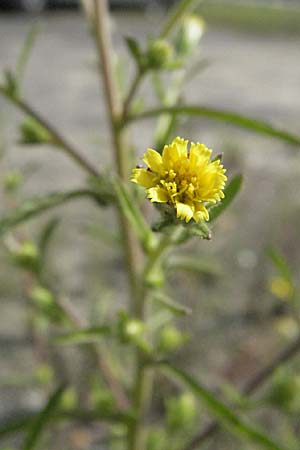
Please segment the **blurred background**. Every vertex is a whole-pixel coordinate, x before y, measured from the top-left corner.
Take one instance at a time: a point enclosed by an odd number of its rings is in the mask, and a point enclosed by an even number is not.
[[[195,332],[195,339],[188,343],[179,357],[195,373],[209,374],[208,385],[223,382],[238,383],[253,373],[286,341],[298,332],[288,316],[284,293],[272,285],[277,273],[265,250],[270,245],[283,254],[297,280],[300,264],[299,238],[300,220],[300,157],[299,148],[208,120],[195,118],[181,123],[177,133],[189,139],[204,142],[217,153],[224,152],[224,162],[230,176],[242,172],[245,177],[244,187],[239,197],[214,228],[213,240],[191,245],[188,251],[200,254],[201,273],[188,273],[170,279],[177,298],[193,309],[193,315],[183,320],[183,330]],[[185,90],[186,102],[236,111],[248,116],[259,118],[299,135],[300,101],[300,1],[201,1],[197,12],[205,19],[206,27],[199,49],[206,67],[190,81]],[[109,149],[110,144],[101,85],[96,72],[96,57],[87,26],[75,0],[56,1],[48,0],[1,0],[0,21],[0,71],[14,65],[25,36],[34,23],[40,22],[41,29],[27,68],[24,83],[24,94],[37,109],[69,137],[98,167],[113,167]],[[79,201],[63,209],[63,218],[55,235],[48,262],[49,277],[90,319],[95,314],[110,314],[124,303],[122,266],[118,251],[103,239],[103,228],[113,229],[116,220],[108,209],[104,214]],[[0,415],[28,408],[37,409],[44,399],[39,377],[40,364],[28,333],[28,323],[19,272],[8,263],[5,250],[0,248]],[[61,154],[50,148],[22,147],[18,144],[18,126],[22,116],[0,97],[1,179],[3,183],[9,173],[21,171],[23,182],[20,198],[55,190],[76,188],[84,175]],[[112,22],[115,45],[126,62],[128,58],[123,36],[133,36],[142,42],[158,30],[171,1],[111,0]],[[141,157],[146,147],[152,145],[153,121],[144,121],[132,128],[137,154]],[[66,362],[74,356],[72,369],[82,380],[84,362],[79,354],[69,350],[65,356]],[[264,410],[260,413],[268,428],[283,427],[282,417],[275,411],[272,416]],[[146,81],[141,88],[141,97],[150,104],[155,104],[155,97]],[[30,223],[26,230],[32,239],[45,218]],[[224,439],[222,449],[235,449],[238,443]],[[2,214],[11,206],[2,194],[0,209]],[[129,80],[134,72],[133,67],[127,65],[125,73]],[[76,443],[72,448],[85,448]]]

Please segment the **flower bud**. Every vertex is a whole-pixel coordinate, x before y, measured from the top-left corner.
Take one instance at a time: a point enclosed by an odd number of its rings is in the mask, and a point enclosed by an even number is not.
[[[144,330],[144,325],[141,321],[134,319],[129,319],[124,328],[124,333],[129,340],[135,339],[141,337],[142,334]]]
[[[173,48],[167,41],[160,39],[156,39],[158,40],[151,41],[148,47],[147,54],[146,53],[148,67],[152,69],[160,69],[166,67],[171,60],[173,55]]]
[[[163,327],[159,335],[159,350],[164,353],[168,353],[173,352],[179,349],[186,341],[187,337],[180,332],[177,328],[171,325],[170,325]]]
[[[35,377],[38,383],[44,385],[48,385],[53,380],[54,376],[54,372],[52,368],[49,364],[47,364],[43,363],[45,364],[40,364],[37,368],[35,372]]]
[[[71,388],[66,389],[61,399],[61,408],[64,410],[71,410],[75,408],[77,406],[78,402],[78,397],[77,393],[74,388],[70,387]]]
[[[39,307],[43,308],[42,309],[51,307],[54,303],[54,297],[52,293],[47,289],[39,285],[37,285],[33,287],[33,288],[30,295],[31,300]]]
[[[162,429],[152,429],[149,433],[147,437],[146,450],[164,450],[167,448],[168,444],[166,434],[164,430]]]
[[[282,300],[286,300],[290,299],[293,295],[293,287],[289,281],[283,277],[279,276],[274,276],[270,279],[269,284],[269,289],[272,294],[276,297]]]
[[[196,417],[197,409],[195,400],[193,395],[189,392],[185,392],[176,398],[172,398],[167,401],[167,421],[170,428],[175,430],[179,429],[186,428],[192,425]]]
[[[6,174],[4,178],[4,190],[7,192],[15,192],[20,186],[23,180],[23,178],[21,172],[17,171],[12,171]]]
[[[288,411],[300,411],[300,376],[295,374],[290,373],[286,373],[286,371],[280,371],[273,381],[270,393],[268,395],[268,400],[274,405]]]
[[[42,317],[51,322],[55,323],[59,323],[67,318],[64,313],[56,302],[54,295],[47,289],[40,285],[37,285],[33,287],[30,295],[30,299],[40,312]]]
[[[184,19],[181,27],[179,30],[176,41],[176,49],[179,55],[186,55],[195,49],[195,48],[199,43],[203,35],[205,28],[205,24],[202,18],[198,16],[194,15],[189,15]]]
[[[13,251],[12,254],[13,259],[16,265],[25,269],[35,272],[38,270],[39,262],[39,251],[36,245],[32,241],[26,240],[20,245],[18,249]]]

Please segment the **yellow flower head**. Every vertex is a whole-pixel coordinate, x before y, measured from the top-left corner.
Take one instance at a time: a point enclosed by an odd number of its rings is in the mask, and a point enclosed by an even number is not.
[[[209,219],[209,214],[205,205],[208,203],[215,203],[221,200],[224,196],[223,190],[227,179],[225,175],[226,171],[221,164],[219,159],[211,162],[210,158],[213,150],[208,149],[204,144],[192,142],[188,150],[188,141],[177,136],[170,145],[165,145],[162,155],[150,148],[143,156],[143,160],[147,165],[149,169],[141,168],[137,168],[133,169],[131,181],[141,185],[146,188],[147,196],[151,202],[167,203],[175,208],[177,217],[188,222],[192,219],[196,222]]]

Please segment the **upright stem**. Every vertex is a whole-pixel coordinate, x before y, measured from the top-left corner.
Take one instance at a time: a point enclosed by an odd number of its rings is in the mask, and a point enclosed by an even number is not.
[[[112,63],[112,52],[110,39],[108,5],[107,0],[94,0],[95,20],[95,30],[96,43],[99,56],[99,68],[102,73],[106,100],[114,152],[115,160],[118,174],[121,179],[126,180],[128,175],[127,159],[125,151],[123,131],[120,125],[121,119],[122,107],[115,84]],[[126,266],[130,290],[131,300],[132,304],[135,304],[137,300],[137,285],[136,274],[138,251],[135,241],[133,239],[132,233],[128,222],[119,208],[118,210],[119,224],[123,242]]]
[[[110,124],[114,147],[114,152],[118,174],[122,180],[128,180],[127,156],[124,141],[124,126],[126,122],[125,116],[130,106],[133,97],[144,74],[139,72],[134,80],[123,109],[117,94],[116,87],[114,82],[113,71],[111,60],[111,46],[108,25],[109,18],[107,0],[94,0],[95,14],[95,29],[96,39],[99,56],[100,67],[103,77],[108,112],[110,120]],[[151,389],[151,380],[149,380],[149,373],[145,366],[143,353],[137,348],[135,358],[135,377],[134,381],[132,405],[136,414],[136,420],[128,427],[128,450],[144,450],[144,433],[143,426],[144,418],[148,403],[149,396]],[[145,308],[146,288],[144,281],[144,277],[138,277],[138,253],[137,242],[133,240],[131,229],[127,220],[119,208],[119,219],[121,232],[123,233],[123,240],[127,271],[130,286],[131,304],[131,312],[133,316],[144,321]],[[152,266],[154,259],[150,257],[149,262]]]

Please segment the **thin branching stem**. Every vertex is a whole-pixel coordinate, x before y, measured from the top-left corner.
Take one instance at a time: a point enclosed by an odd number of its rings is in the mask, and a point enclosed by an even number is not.
[[[38,112],[27,102],[19,97],[10,95],[4,88],[0,86],[0,94],[6,97],[6,98],[23,112],[38,122],[49,134],[51,138],[53,145],[57,146],[63,151],[80,166],[90,175],[96,177],[100,177],[100,172],[70,143],[67,140],[53,125]]]

